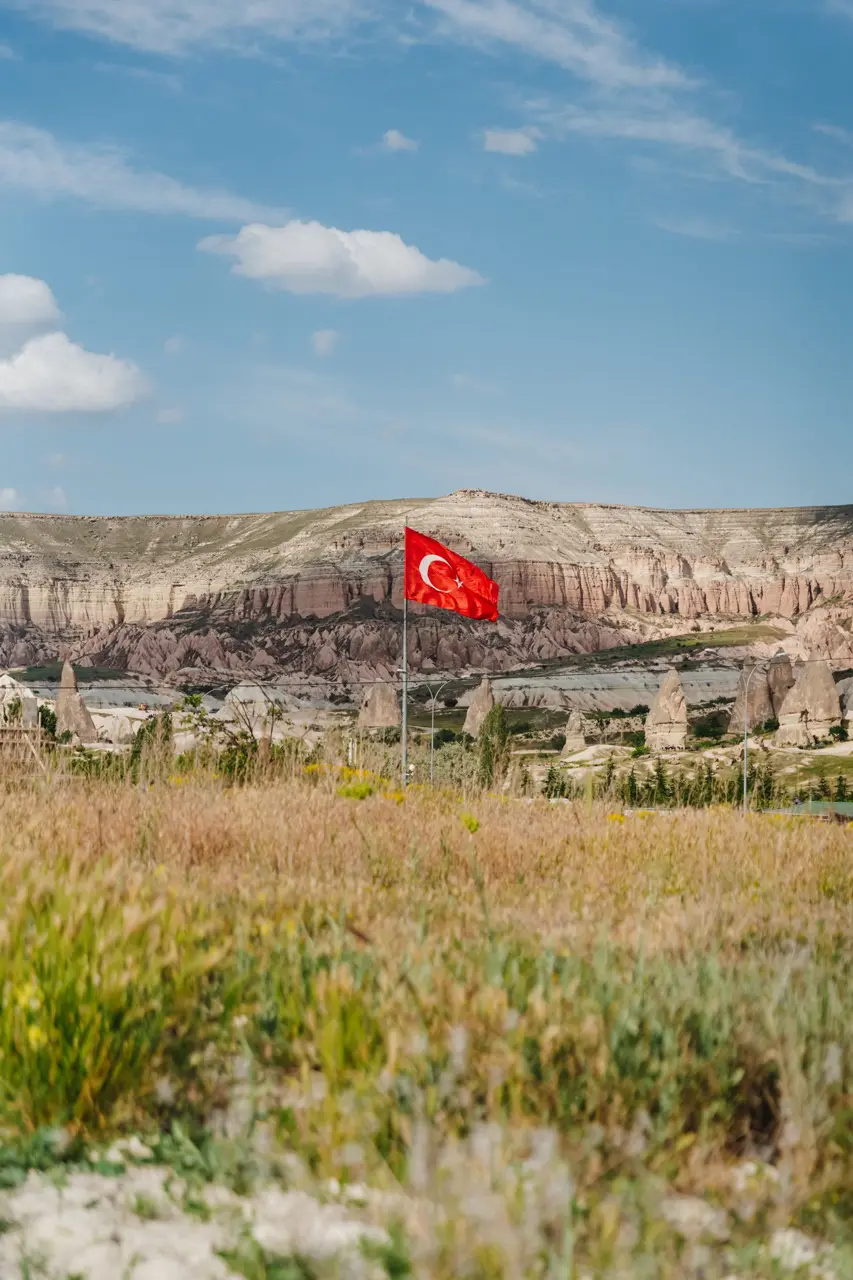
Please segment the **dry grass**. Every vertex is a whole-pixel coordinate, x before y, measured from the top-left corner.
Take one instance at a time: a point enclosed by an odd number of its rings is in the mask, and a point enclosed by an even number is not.
[[[8,1139],[60,1122],[83,1134],[129,1126],[167,1130],[177,1116],[201,1134],[228,1103],[233,1053],[249,1054],[273,1137],[298,1150],[313,1174],[414,1188],[435,1203],[459,1202],[459,1185],[487,1177],[493,1232],[447,1217],[418,1264],[425,1275],[565,1275],[569,1253],[597,1273],[691,1274],[677,1233],[649,1236],[665,1186],[713,1192],[734,1211],[731,1171],[748,1156],[773,1166],[750,1224],[735,1225],[729,1250],[749,1255],[753,1233],[793,1219],[845,1241],[853,1144],[853,992],[850,988],[853,831],[716,811],[626,818],[602,808],[413,792],[356,799],[340,794],[340,779],[320,770],[285,782],[236,788],[192,778],[147,788],[80,780],[0,793],[0,860],[5,902],[0,936],[0,1119]],[[545,1201],[569,1169],[575,1185],[574,1209]],[[527,1187],[534,1168],[546,1169],[536,1186],[533,1228]],[[536,1166],[543,1128],[550,1135],[547,1160]]]

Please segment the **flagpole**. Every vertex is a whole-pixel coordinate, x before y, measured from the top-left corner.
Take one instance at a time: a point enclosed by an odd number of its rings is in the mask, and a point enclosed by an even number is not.
[[[404,553],[403,576],[403,623],[402,646],[402,716],[401,739],[401,756],[402,788],[406,788],[408,781],[407,736],[407,719],[408,667],[407,655],[408,627],[408,602],[406,584],[406,563],[408,514],[404,521]]]
[[[401,732],[402,750],[402,787],[406,788],[408,781],[407,740],[407,699],[408,681],[407,658],[407,636],[408,602],[405,585],[405,571],[404,574],[403,631],[402,654],[402,728]]]

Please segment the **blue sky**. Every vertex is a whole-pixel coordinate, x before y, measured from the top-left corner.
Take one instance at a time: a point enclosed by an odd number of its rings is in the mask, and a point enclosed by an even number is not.
[[[285,509],[483,487],[540,498],[679,506],[788,505],[852,501],[853,175],[853,0],[368,0],[0,0],[0,508],[101,513]]]

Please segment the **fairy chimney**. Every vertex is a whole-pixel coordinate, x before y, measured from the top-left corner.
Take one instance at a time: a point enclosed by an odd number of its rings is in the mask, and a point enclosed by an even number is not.
[[[63,664],[59,694],[56,705],[56,731],[59,736],[69,731],[73,739],[84,745],[97,743],[98,736],[90,714],[79,693],[75,673],[67,659]]]
[[[463,728],[463,732],[473,738],[478,738],[487,715],[495,707],[495,700],[489,678],[485,676],[475,692],[469,705]]]
[[[584,749],[586,745],[583,717],[579,711],[575,710],[571,712],[565,732],[566,741],[562,751],[562,757],[565,758]]]
[[[395,688],[390,683],[377,683],[371,686],[361,706],[358,721],[359,729],[382,729],[399,727],[401,723],[401,713]]]
[[[646,742],[651,751],[668,750],[681,750],[685,749],[688,730],[688,713],[686,696],[678,673],[674,669],[669,671],[647,716],[645,728]]]
[[[797,680],[786,696],[779,713],[779,729],[775,736],[775,745],[806,747],[829,737],[832,728],[841,726],[842,718],[841,703],[828,661],[813,660],[804,663]]]

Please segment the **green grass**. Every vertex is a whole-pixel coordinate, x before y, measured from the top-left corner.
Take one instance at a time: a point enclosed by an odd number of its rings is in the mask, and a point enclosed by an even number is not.
[[[340,791],[341,774],[313,766],[292,783],[226,789],[221,783],[182,775],[146,791],[91,781],[39,791],[0,790],[0,990],[0,1181],[15,1186],[31,1169],[87,1159],[115,1133],[137,1132],[186,1185],[185,1208],[206,1211],[194,1184],[215,1179],[245,1189],[276,1154],[295,1153],[315,1186],[357,1183],[406,1196],[423,1231],[400,1233],[377,1262],[388,1275],[503,1277],[579,1274],[685,1277],[683,1244],[662,1220],[661,1198],[675,1191],[701,1193],[731,1211],[731,1243],[711,1256],[706,1275],[771,1274],[743,1261],[775,1224],[798,1222],[840,1244],[853,1239],[853,1017],[850,831],[719,812],[628,819],[611,804],[554,806],[483,796],[463,803],[455,793]],[[757,1220],[739,1224],[731,1173],[745,1158],[768,1160],[781,1173],[766,1189]],[[228,1262],[246,1277],[305,1277],[313,1263],[265,1254],[248,1238]],[[235,1060],[246,1065],[249,1114],[238,1139],[214,1140],[211,1119],[235,1097]]]
[[[110,681],[131,682],[139,678],[124,670],[120,670],[72,664],[79,684],[89,684]],[[46,683],[59,683],[63,664],[58,662],[41,666],[34,666],[11,672],[14,678],[25,683],[41,684]]]

